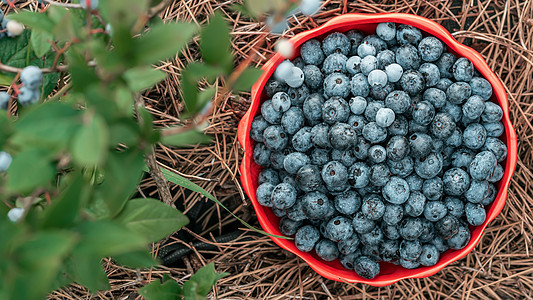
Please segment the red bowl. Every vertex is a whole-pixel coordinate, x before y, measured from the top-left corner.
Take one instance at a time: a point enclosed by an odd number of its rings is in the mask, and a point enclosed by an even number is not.
[[[352,29],[356,29],[368,34],[374,34],[377,24],[384,22],[392,22],[411,25],[420,29],[426,34],[435,36],[445,43],[450,51],[460,57],[466,57],[473,63],[476,68],[491,84],[494,91],[491,101],[498,103],[503,109],[503,122],[505,129],[505,133],[501,138],[508,147],[508,154],[505,164],[505,173],[502,179],[498,184],[498,193],[496,199],[487,209],[487,219],[481,226],[471,227],[472,233],[471,240],[465,248],[460,250],[449,250],[441,255],[439,262],[433,267],[420,267],[416,269],[408,269],[388,263],[380,262],[381,270],[379,275],[372,279],[366,279],[359,276],[353,271],[347,270],[336,260],[332,262],[326,262],[320,259],[314,252],[306,253],[297,249],[293,240],[275,238],[271,239],[281,247],[297,255],[307,262],[309,266],[322,276],[332,280],[354,283],[363,283],[375,286],[386,286],[406,278],[421,278],[433,275],[451,263],[464,257],[471,252],[480,239],[484,230],[488,225],[501,211],[506,201],[509,184],[517,162],[517,137],[509,117],[509,107],[505,88],[478,52],[457,42],[445,28],[433,21],[419,16],[399,13],[367,14],[352,13],[336,17],[319,27],[295,35],[290,41],[296,50],[295,57],[299,56],[299,47],[306,41],[313,38],[321,39],[333,32],[345,32]],[[245,152],[241,165],[241,181],[244,189],[251,200],[262,228],[267,232],[274,235],[282,235],[278,229],[279,218],[275,216],[270,208],[264,207],[257,202],[256,194],[258,175],[261,169],[253,160],[252,156],[254,143],[249,134],[253,119],[258,113],[261,103],[267,99],[264,87],[278,65],[284,59],[278,52],[261,68],[265,71],[252,88],[251,97],[251,106],[240,122],[237,133],[239,141]]]

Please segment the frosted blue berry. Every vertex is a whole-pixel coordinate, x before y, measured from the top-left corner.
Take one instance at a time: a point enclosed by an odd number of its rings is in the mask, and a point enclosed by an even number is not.
[[[417,50],[415,46],[408,44],[398,48],[396,51],[396,63],[402,66],[403,70],[417,70],[420,66],[421,61]]]
[[[456,218],[460,218],[463,216],[464,210],[464,202],[458,198],[452,197],[447,197],[444,199],[444,203],[446,206],[449,214],[456,217]]]
[[[469,84],[465,82],[455,82],[450,86],[446,92],[449,101],[453,104],[463,104],[471,95],[471,88]]]
[[[418,28],[408,25],[400,24],[402,25],[398,25],[396,33],[396,38],[399,44],[401,45],[410,44],[414,45],[418,45],[422,39],[422,34],[420,30]]]
[[[82,8],[86,9],[90,8],[90,10],[96,10],[98,7],[99,1],[97,0],[80,0],[80,4],[82,7]]]
[[[300,51],[301,57],[306,64],[319,66],[324,61],[325,57],[324,53],[323,53],[320,41],[315,39],[311,39],[302,44]]]
[[[443,183],[441,178],[439,177],[433,177],[435,178],[428,179],[424,181],[422,189],[423,194],[425,195],[428,200],[439,200],[442,198],[443,194]]]
[[[492,175],[497,164],[496,158],[492,152],[488,151],[482,151],[476,155],[472,161],[469,166],[469,172],[472,178],[476,180],[488,180]]]
[[[285,80],[285,82],[291,87],[296,88],[301,87],[304,81],[304,76],[303,72],[300,68],[296,67],[292,67],[291,73]]]
[[[288,60],[284,60],[277,66],[275,70],[273,75],[276,80],[281,82],[285,82],[287,78],[289,78],[292,74],[292,69],[294,68],[294,64]]]
[[[333,124],[337,122],[346,122],[348,119],[350,111],[350,108],[347,102],[343,99],[339,97],[332,97],[326,101],[322,107],[322,118],[325,122],[329,124]]]
[[[410,96],[416,95],[423,91],[425,87],[425,81],[421,73],[417,71],[411,71],[408,71],[403,74],[401,79],[400,80],[400,84],[403,90],[407,92]]]
[[[436,85],[439,82],[440,78],[440,73],[437,66],[435,64],[431,63],[424,63],[419,67],[418,71],[420,72],[424,79],[426,84],[426,87],[432,87]]]
[[[438,67],[442,78],[453,78],[453,67],[455,63],[458,59],[451,53],[446,52],[439,58],[436,64]]]
[[[421,101],[414,106],[412,113],[412,117],[413,121],[414,121],[421,125],[429,125],[433,120],[435,116],[435,110],[433,106],[430,102],[426,101]]]
[[[333,218],[328,222],[326,226],[326,230],[330,239],[338,242],[349,238],[353,235],[354,231],[351,222],[351,220],[342,216],[338,216]]]
[[[439,39],[430,36],[425,38],[419,43],[418,48],[420,56],[424,61],[433,62],[438,60],[443,53],[444,47],[442,43]]]
[[[20,88],[20,93],[18,96],[18,103],[24,106],[36,103],[39,101],[40,97],[40,91],[38,90],[31,89],[26,86],[24,86]]]
[[[385,199],[389,202],[393,204],[402,204],[408,200],[410,192],[409,186],[405,180],[399,177],[394,176],[390,178],[389,182],[385,185],[382,192]]]
[[[324,88],[324,94],[329,97],[333,97],[336,96],[345,98],[349,95],[351,86],[353,92],[353,79],[350,87],[350,80],[345,74],[341,73],[333,73],[325,77],[323,86]],[[367,88],[368,90],[368,83]],[[366,82],[366,76],[365,79]]]
[[[256,191],[256,195],[258,203],[264,206],[271,207],[273,206],[272,201],[272,193],[275,187],[275,186],[270,183],[267,182],[260,185],[258,187]]]
[[[305,15],[308,16],[314,15],[320,8],[321,4],[321,0],[302,0],[299,6],[300,11]]]
[[[302,191],[308,193],[313,191],[317,191],[322,185],[322,181],[320,171],[316,166],[312,165],[308,165],[299,169],[296,176],[296,180],[298,184]]]
[[[352,215],[360,209],[361,203],[361,199],[359,195],[356,191],[352,190],[348,190],[338,195],[334,198],[334,205],[338,212],[345,215]]]
[[[419,158],[415,160],[414,169],[417,174],[421,177],[425,179],[429,179],[434,177],[438,175],[442,169],[443,165],[443,159],[441,154],[432,152],[428,156]]]
[[[10,209],[7,215],[8,218],[11,222],[15,223],[19,221],[22,217],[24,214],[24,209],[22,208],[13,208],[11,209]]]
[[[368,43],[362,43],[358,46],[357,51],[357,55],[362,58],[364,58],[367,56],[374,56],[378,53],[377,52],[376,48],[372,45]]]
[[[1,151],[0,154],[0,172],[6,172],[11,164],[12,160],[13,160],[12,156],[8,153],[4,151]]]
[[[399,176],[403,178],[409,175],[413,172],[415,166],[413,160],[410,156],[408,156],[403,159],[399,161],[395,162],[394,162],[390,160],[387,161],[387,166],[388,164],[391,173],[395,175]]]
[[[454,63],[453,68],[453,74],[454,78],[458,81],[463,81],[468,82],[473,79],[474,73],[474,67],[471,61],[470,62],[467,58],[461,57]]]
[[[464,116],[470,119],[476,119],[480,117],[485,109],[485,103],[482,97],[477,95],[474,95],[467,99],[467,101],[463,104],[462,108],[463,116]]]
[[[354,75],[361,72],[360,66],[362,61],[362,59],[358,56],[351,56],[346,62],[346,71],[351,74]]]
[[[387,75],[384,71],[380,70],[372,70],[368,75],[368,82],[371,87],[383,87],[387,84],[388,80]]]
[[[382,127],[387,127],[391,126],[395,119],[395,114],[393,110],[389,108],[381,108],[377,111],[376,116],[376,124]]]
[[[360,115],[364,113],[366,109],[367,105],[367,101],[364,97],[358,96],[354,97],[353,97],[349,100],[349,104],[351,112],[356,115]]]
[[[327,56],[324,61],[322,67],[323,72],[327,75],[336,72],[340,72],[345,73],[346,71],[346,66],[348,58],[343,54],[339,53],[331,53],[333,54]]]
[[[446,171],[443,176],[444,190],[448,195],[457,196],[461,196],[467,191],[470,186],[470,177],[467,172],[459,168],[455,167]]]
[[[376,55],[376,56],[378,63],[378,69],[382,69],[381,70],[385,69],[385,67],[395,63],[396,62],[395,53],[392,51],[387,49],[380,52]]]
[[[468,202],[465,206],[465,213],[468,223],[473,226],[477,226],[481,225],[485,222],[486,218],[486,212],[483,205],[481,204],[476,204]]]
[[[492,137],[487,137],[486,141],[483,147],[482,146],[482,150],[486,151],[487,150],[492,152],[495,156],[498,162],[500,162],[504,161],[507,157],[507,148],[505,144],[500,140],[496,138]]]
[[[411,191],[408,199],[406,203],[405,204],[405,214],[413,217],[417,217],[421,215],[423,213],[426,201],[426,196],[425,198],[424,194],[419,191]]]
[[[281,125],[285,131],[289,134],[294,134],[304,126],[304,124],[305,120],[303,110],[298,107],[291,107],[289,110],[284,113],[281,119]]]
[[[472,124],[468,125],[465,129],[463,133],[463,142],[465,146],[471,149],[476,150],[481,148],[485,143],[487,137],[487,133],[485,127],[477,122]]]
[[[396,25],[393,23],[379,23],[376,29],[376,34],[382,39],[386,41],[393,40],[396,36]]]
[[[331,145],[329,141],[329,136],[328,136],[330,128],[329,128],[328,124],[324,123],[323,123],[316,125],[312,128],[311,133],[311,140],[314,145],[314,146],[322,148],[331,148]]]
[[[420,264],[424,266],[432,266],[436,265],[439,259],[439,252],[435,246],[430,244],[425,244],[422,246],[422,250],[419,259]]]
[[[493,91],[491,84],[485,78],[479,77],[474,77],[469,83],[472,89],[472,94],[481,96],[486,101],[490,99],[492,95]]]
[[[317,66],[313,65],[305,65],[302,70],[304,74],[304,82],[310,89],[315,90],[320,89],[322,85],[324,77],[324,76],[321,71]]]
[[[375,122],[370,122],[364,126],[362,133],[363,137],[371,143],[374,144],[380,143],[386,140],[387,136],[387,130],[384,128],[380,126]]]
[[[355,188],[362,188],[368,185],[370,178],[370,176],[371,170],[368,165],[363,162],[356,162],[349,168],[348,173],[348,180],[351,185]]]
[[[434,118],[430,125],[430,131],[432,135],[438,139],[444,140],[450,137],[454,133],[457,126],[456,124],[450,115],[446,113],[437,113]]]
[[[377,59],[376,57],[372,55],[367,55],[369,56],[363,57],[361,62],[360,67],[361,72],[366,76],[368,76],[373,70],[377,69]]]
[[[288,94],[284,92],[277,92],[272,98],[272,105],[273,109],[279,112],[285,112],[289,109],[291,105],[291,101]]]
[[[354,260],[354,268],[357,274],[362,277],[367,279],[371,279],[378,275],[380,271],[380,269],[379,264],[367,256],[360,256]]]
[[[347,35],[340,33],[336,32],[328,35],[322,42],[322,47],[323,51],[326,56],[336,52],[341,53],[345,55],[349,54],[351,47],[350,40],[345,36]]]
[[[318,230],[314,226],[310,225],[307,225],[302,227],[296,232],[295,237],[295,245],[300,251],[307,252],[311,251],[320,238],[320,234]]]
[[[444,107],[446,103],[446,93],[443,91],[439,89],[435,88],[429,88],[424,92],[423,97],[423,101],[427,101],[433,105],[434,107],[438,109]]]
[[[276,185],[280,183],[280,181],[278,173],[276,170],[269,168],[265,168],[259,173],[258,180],[258,184],[260,185],[263,183],[268,182],[274,185]]]
[[[453,236],[448,240],[446,241],[448,246],[453,249],[458,250],[463,249],[468,243],[470,241],[471,235],[470,231],[468,227],[464,225],[460,225],[458,232],[458,233]]]
[[[385,148],[383,146],[379,145],[375,145],[371,147],[370,147],[368,151],[368,157],[371,162],[376,164],[384,162],[386,158],[387,153]]]
[[[9,103],[11,96],[5,92],[0,92],[0,109],[7,110],[8,108]]]
[[[485,108],[481,116],[481,118],[484,122],[489,123],[499,122],[502,119],[503,115],[503,111],[501,107],[499,105],[492,102],[485,102]]]
[[[297,192],[295,188],[291,185],[287,183],[281,183],[276,185],[272,192],[271,201],[275,208],[282,209],[286,209],[291,207],[295,204],[296,200]]]
[[[385,72],[387,76],[389,82],[394,82],[392,83],[398,82],[401,78],[403,74],[403,70],[402,66],[396,63],[394,63],[385,67]]]
[[[351,80],[350,85],[351,91],[354,96],[359,96],[366,97],[369,95],[370,91],[370,87],[368,83],[367,77],[364,74],[361,73],[354,75]]]
[[[311,163],[310,157],[305,154],[300,152],[294,152],[285,156],[285,158],[283,162],[284,169],[290,174],[297,174],[300,168]]]
[[[262,104],[261,109],[261,114],[265,120],[271,124],[280,124],[281,120],[282,114],[281,112],[277,111],[273,108],[272,102],[271,100],[267,100]]]
[[[447,208],[445,204],[441,201],[428,201],[426,204],[424,211],[424,215],[426,219],[430,221],[435,222],[443,218],[447,213]]]
[[[311,137],[312,137],[311,131],[311,127],[303,127],[294,134],[291,141],[293,147],[296,151],[303,152],[310,150],[313,144],[312,143]]]
[[[499,137],[502,135],[503,135],[505,129],[502,122],[493,122],[491,123],[484,123],[482,124],[485,129],[486,129],[488,138],[489,137]]]
[[[283,129],[280,125],[272,125],[267,127],[263,133],[263,140],[265,144],[269,148],[274,151],[278,151],[286,147],[288,143],[288,135]]]
[[[311,125],[315,125],[322,122],[322,109],[324,102],[324,97],[320,94],[316,93],[308,96],[303,104],[303,114],[305,118]]]

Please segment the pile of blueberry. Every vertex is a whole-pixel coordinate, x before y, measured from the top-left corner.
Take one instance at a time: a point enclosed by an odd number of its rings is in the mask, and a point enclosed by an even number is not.
[[[297,249],[307,252],[314,250],[321,259],[328,261],[339,259],[342,265],[369,280],[380,273],[379,261],[397,264],[409,269],[437,264],[441,253],[449,249],[463,249],[472,237],[468,225],[477,226],[485,222],[486,214],[485,207],[493,202],[498,192],[494,184],[503,178],[504,170],[501,164],[507,157],[507,147],[498,137],[504,133],[502,108],[491,101],[492,87],[474,68],[470,61],[447,52],[444,43],[432,36],[424,37],[419,29],[409,26],[384,23],[377,25],[376,34],[367,36],[354,30],[343,33],[331,33],[321,41],[312,38],[301,46],[301,57],[281,63],[265,87],[269,99],[261,105],[261,115],[254,117],[250,134],[255,143],[253,157],[256,163],[263,167],[258,179],[257,202],[271,208],[280,219],[280,231],[287,236],[293,236]]]

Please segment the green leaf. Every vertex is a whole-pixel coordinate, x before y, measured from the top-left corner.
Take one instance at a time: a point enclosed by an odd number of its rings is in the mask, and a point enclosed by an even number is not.
[[[144,250],[148,243],[146,239],[140,235],[131,231],[123,226],[111,221],[96,221],[92,222],[83,222],[74,229],[81,235],[81,240],[75,251],[81,255],[85,255],[97,257],[101,257],[112,256],[127,253],[138,250]]]
[[[148,251],[144,250],[145,251],[136,251],[113,256],[113,258],[120,264],[132,268],[148,268],[157,265],[158,263],[152,256]]]
[[[128,70],[124,73],[124,77],[129,86],[132,91],[139,91],[147,89],[153,86],[166,78],[166,73],[160,70],[157,70],[151,67],[147,66],[143,66]]]
[[[103,118],[98,115],[93,115],[90,123],[80,129],[73,139],[72,144],[72,157],[78,164],[91,166],[103,163],[108,153],[109,144],[110,140],[108,127]]]
[[[204,189],[187,179],[175,173],[163,168],[161,168],[162,173],[167,180],[177,185],[181,186],[190,190],[198,193],[216,203],[238,220],[246,227],[259,233],[272,237],[291,240],[292,238],[284,236],[273,235],[265,232],[254,227],[250,225],[246,222],[238,217],[230,210],[223,204],[212,195]],[[146,165],[142,168],[144,172],[149,172],[148,168]]]
[[[110,289],[110,286],[108,278],[101,264],[101,257],[92,255],[88,255],[75,252],[69,262],[69,268],[71,272],[72,279],[76,282],[88,288],[90,292],[94,293],[101,290],[106,290]]]
[[[261,69],[253,67],[247,67],[242,73],[235,82],[232,88],[234,92],[236,92],[249,91],[254,83],[259,79],[263,72]]]
[[[242,15],[247,17],[255,21],[257,21],[257,17],[259,16],[255,14],[250,11],[245,5],[239,4],[238,3],[230,6],[230,8],[236,12],[240,12],[241,14]],[[264,2],[266,2],[265,0]]]
[[[11,139],[12,143],[23,147],[30,144],[36,145],[45,148],[59,150],[65,149],[69,143],[71,138],[74,134],[81,124],[80,112],[75,110],[69,105],[56,102],[49,102],[31,108],[31,109],[22,111],[20,119],[16,122],[14,127],[15,131],[14,135]]]
[[[42,223],[42,228],[68,228],[74,225],[80,217],[80,210],[83,204],[87,202],[92,193],[91,190],[86,183],[82,175],[75,172],[73,178],[67,178],[66,188],[57,199],[53,199],[52,204],[44,211],[44,215]]]
[[[14,67],[23,68],[29,65],[32,65],[40,67],[51,67],[54,59],[54,54],[49,52],[45,57],[41,58],[37,57],[31,49],[30,44],[30,36],[31,32],[29,30],[25,30],[20,36],[13,38],[6,38],[0,39],[0,63]],[[60,75],[59,73],[52,73],[43,75],[43,84],[41,90],[43,95],[49,95],[56,86]]]
[[[5,73],[7,74],[0,74],[0,85],[10,86],[14,78],[14,77],[9,74]]]
[[[90,210],[96,209],[97,215],[101,217],[112,217],[118,214],[123,208],[126,202],[134,191],[141,178],[142,172],[142,168],[144,165],[144,158],[143,153],[139,151],[126,150],[122,152],[110,152],[106,164],[105,178],[102,184],[98,185],[95,190],[95,198]],[[101,214],[105,212],[105,215]]]
[[[147,300],[176,300],[181,299],[182,290],[178,283],[175,280],[171,279],[163,283],[159,280],[155,280],[141,288],[136,292]]]
[[[52,33],[53,29],[55,25],[53,21],[49,17],[48,15],[43,13],[33,12],[25,10],[18,11],[18,13],[9,15],[9,19],[17,21],[29,27],[42,31],[49,33]]]
[[[151,242],[156,242],[180,229],[189,223],[188,218],[177,210],[158,200],[149,198],[130,199],[124,208],[116,218],[116,221],[132,231],[147,238]]]
[[[201,114],[206,113],[205,108],[206,110],[206,105],[212,100],[216,94],[216,89],[215,87],[211,87],[204,90],[199,93],[197,102],[196,106],[200,108],[199,111]]]
[[[230,30],[221,13],[217,12],[211,18],[209,24],[201,30],[201,35],[200,48],[203,60],[209,64],[222,67],[228,74],[231,71],[233,63],[233,58],[231,52],[231,43]]]
[[[185,146],[190,146],[198,144],[204,144],[211,143],[212,141],[211,137],[205,134],[194,129],[190,129],[192,130],[187,130],[181,133],[165,136],[163,135],[161,142],[167,145],[184,147]],[[165,129],[163,132],[167,130],[172,130],[170,129]]]
[[[52,41],[54,36],[50,33],[44,31],[38,30],[33,30],[30,39],[32,47],[37,57],[41,57],[45,55],[46,53],[50,51],[51,46],[49,42],[47,41]]]
[[[178,23],[163,24],[159,24],[155,26],[147,33],[140,38],[134,41],[134,47],[138,64],[151,64],[176,56],[189,42],[198,29],[198,27],[194,24],[182,22],[176,22]]]
[[[274,1],[254,0],[247,0],[245,3],[246,7],[251,14],[258,16],[268,12],[272,11],[275,7]]]
[[[50,155],[42,150],[35,148],[29,148],[15,155],[7,173],[8,175],[7,189],[11,192],[27,193],[32,191],[38,187],[47,187],[55,176],[56,172],[55,168],[52,164]]]
[[[183,288],[185,299],[200,299],[201,296],[205,298],[217,281],[226,276],[230,273],[215,273],[214,263],[210,263],[199,270],[186,282],[184,283]]]
[[[205,64],[201,62],[193,62],[188,65],[187,68],[189,70],[192,77],[196,81],[200,81],[198,80],[205,78],[211,85],[217,77],[224,74],[224,70],[219,67]]]

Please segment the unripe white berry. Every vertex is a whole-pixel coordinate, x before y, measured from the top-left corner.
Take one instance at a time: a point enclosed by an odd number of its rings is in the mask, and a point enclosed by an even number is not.
[[[8,34],[13,37],[18,36],[22,34],[24,30],[24,28],[22,24],[17,22],[18,21],[11,20],[7,22],[6,27]]]
[[[24,213],[24,209],[22,208],[12,208],[8,213],[8,217],[10,221],[14,223],[18,221],[23,215]]]
[[[283,57],[290,59],[294,54],[294,47],[292,43],[287,39],[280,39],[276,45],[275,47],[276,51],[280,53]]]

